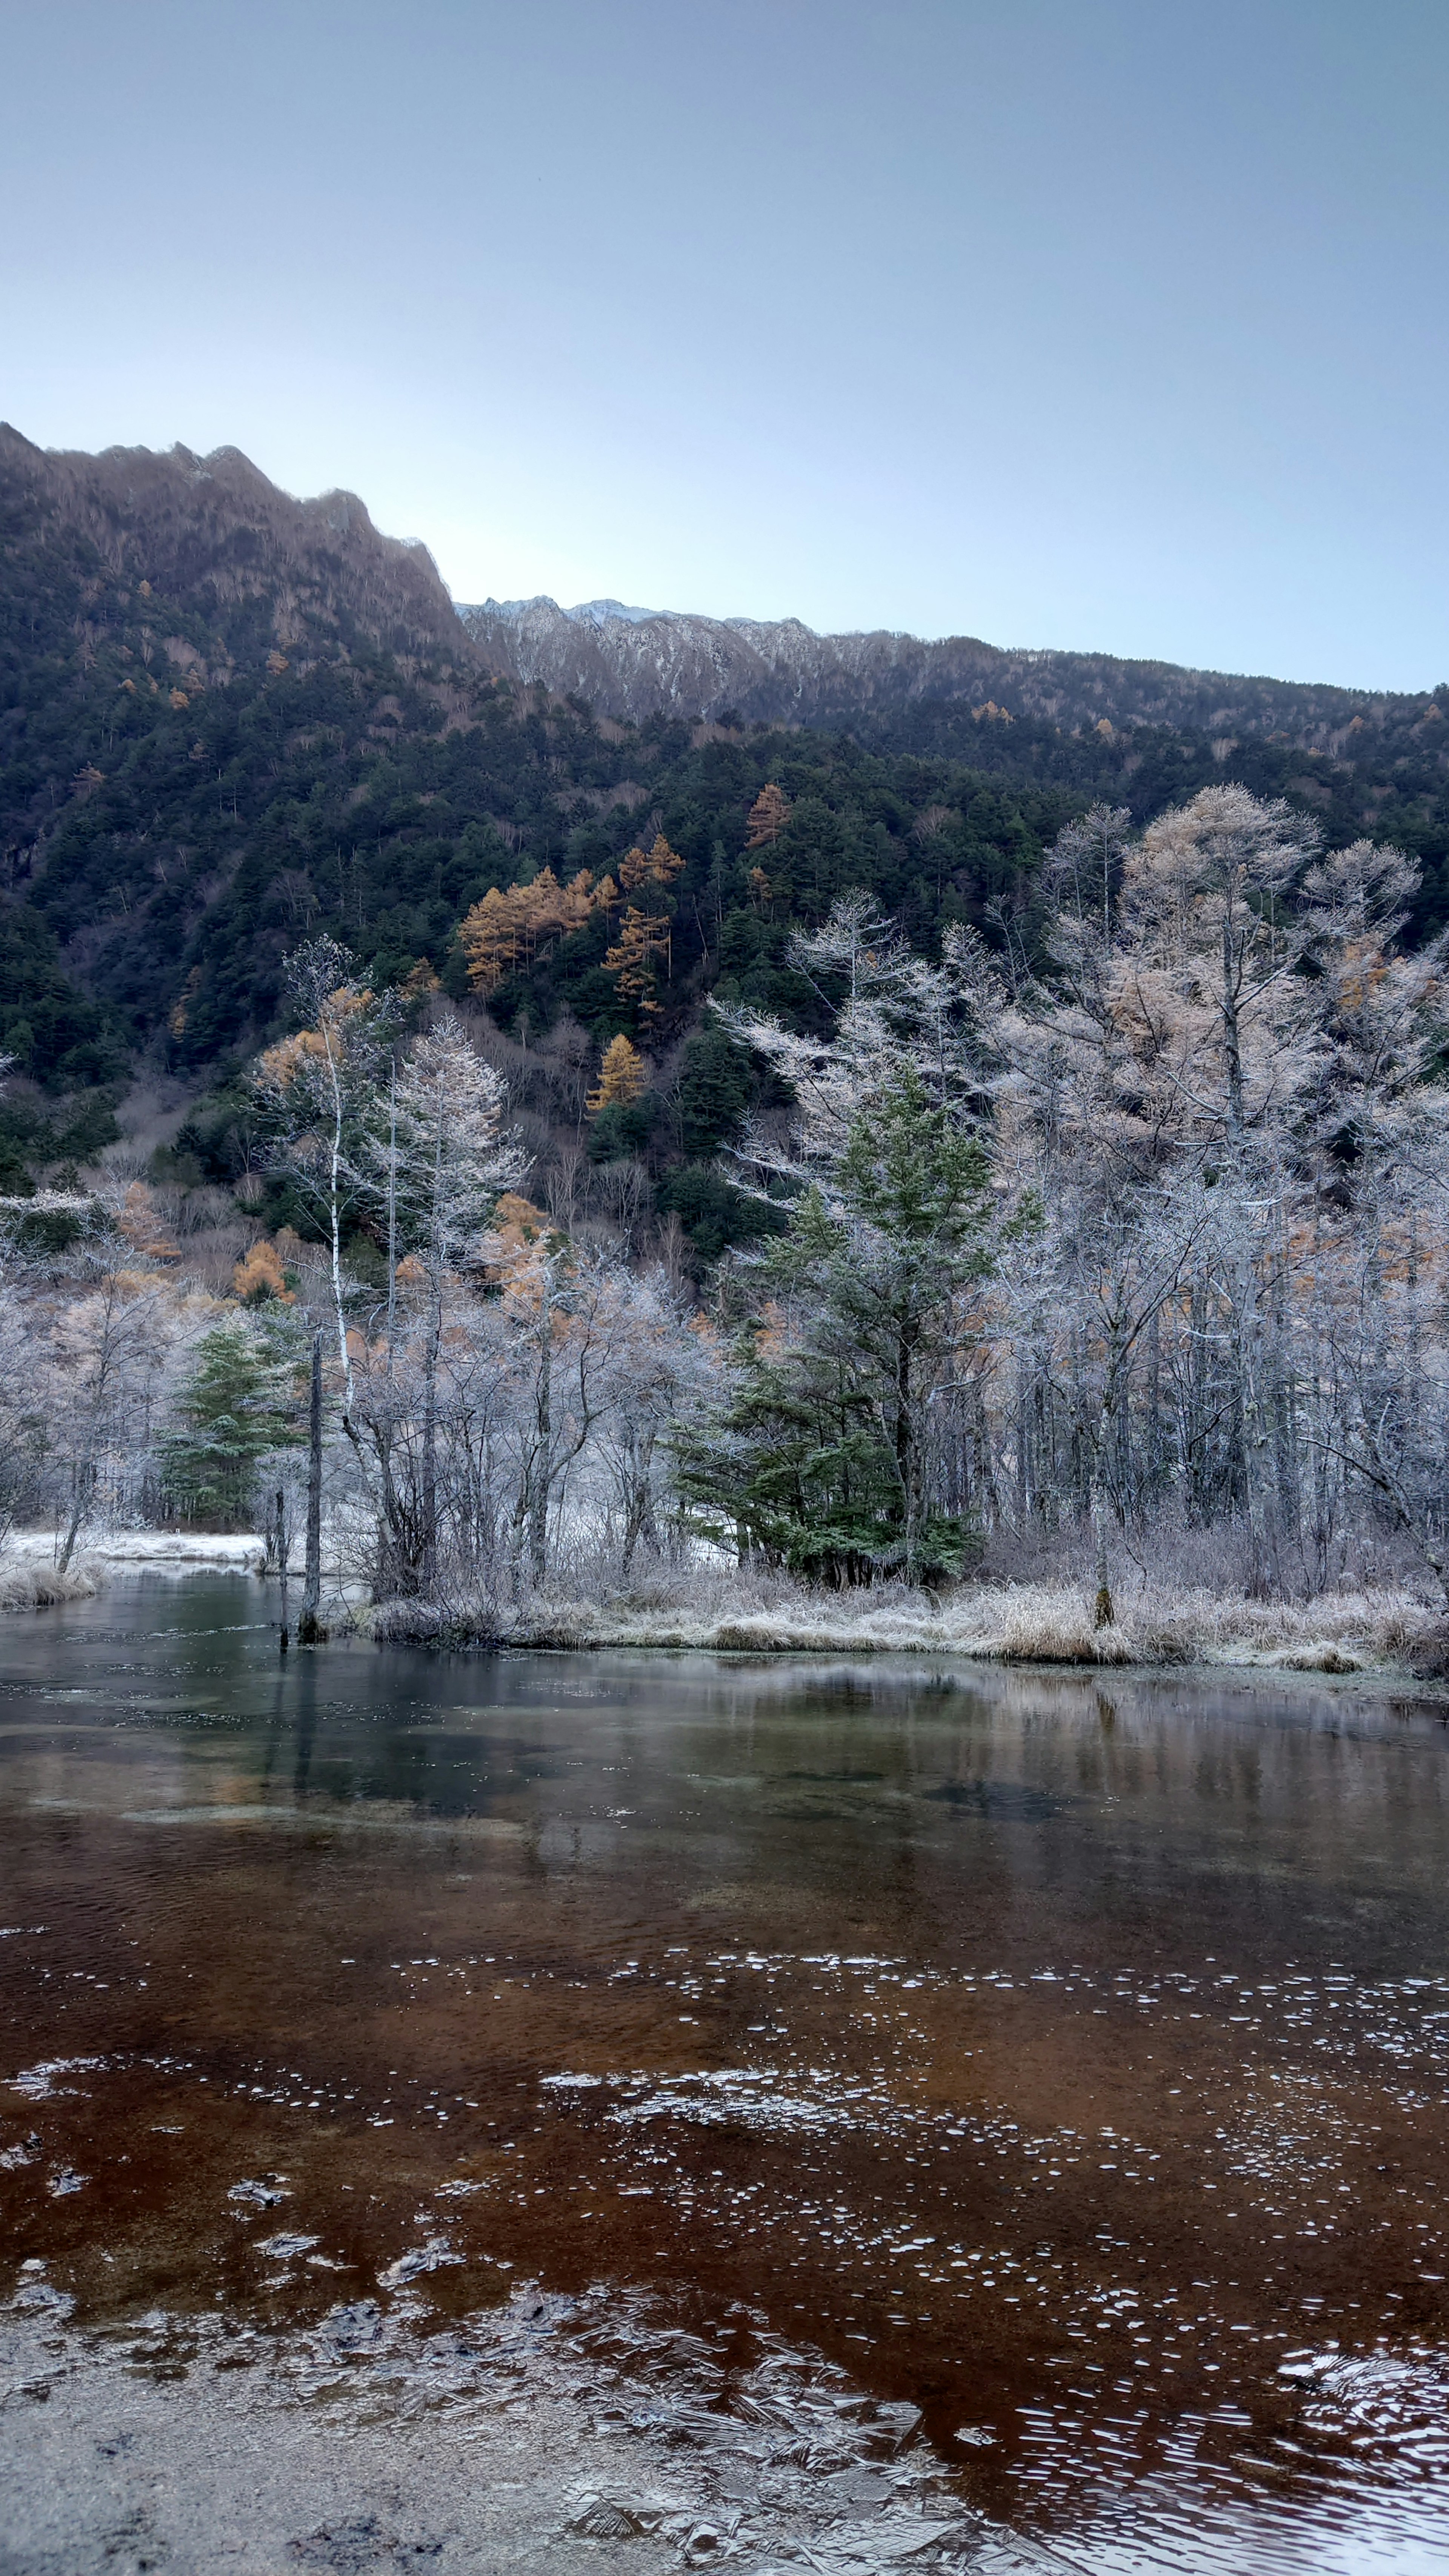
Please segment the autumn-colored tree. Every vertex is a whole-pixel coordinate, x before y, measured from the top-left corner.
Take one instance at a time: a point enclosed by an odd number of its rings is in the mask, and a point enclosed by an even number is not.
[[[634,1005],[642,1021],[660,1017],[654,960],[660,957],[670,958],[671,942],[668,923],[630,903],[626,911],[617,942],[605,953],[604,970],[615,978],[620,1000]]]
[[[622,1032],[611,1040],[603,1056],[598,1086],[588,1094],[587,1107],[594,1116],[613,1105],[626,1106],[639,1098],[647,1083],[642,1057]]]
[[[150,1263],[180,1259],[180,1248],[157,1209],[153,1192],[146,1182],[134,1181],[127,1188],[124,1201],[116,1217],[117,1230],[132,1250]]]
[[[487,993],[521,962],[531,966],[543,945],[582,927],[594,909],[604,907],[605,887],[615,901],[618,893],[609,879],[596,890],[589,870],[580,870],[568,884],[560,885],[552,870],[545,867],[531,883],[490,891],[467,913],[457,933],[468,964],[469,982],[475,989]]]
[[[779,837],[789,817],[790,805],[779,785],[771,780],[762,788],[747,818],[746,850],[753,851],[774,843]]]
[[[648,853],[637,846],[631,847],[621,862],[619,876],[622,887],[631,893],[646,885],[666,888],[685,866],[684,858],[671,847],[664,835],[659,833]]]
[[[660,1016],[654,960],[663,957],[667,977],[672,976],[672,935],[669,922],[668,887],[686,863],[660,833],[647,853],[636,845],[626,853],[619,870],[620,887],[630,895],[618,939],[605,954],[604,969],[616,978],[620,999],[632,1004],[645,1021]]]
[[[235,1266],[233,1274],[233,1295],[245,1304],[260,1304],[272,1301],[289,1304],[295,1302],[293,1294],[288,1288],[281,1261],[273,1244],[261,1237]]]
[[[458,939],[467,962],[469,983],[476,989],[487,993],[509,970],[517,958],[517,929],[514,913],[506,893],[493,887],[470,909],[459,926]]]

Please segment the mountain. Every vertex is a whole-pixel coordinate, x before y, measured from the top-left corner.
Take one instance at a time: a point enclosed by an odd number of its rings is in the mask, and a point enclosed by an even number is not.
[[[9,548],[46,559],[52,578],[80,574],[82,615],[95,632],[113,622],[118,584],[128,605],[157,594],[206,616],[224,648],[216,676],[265,647],[289,653],[346,646],[356,636],[393,653],[448,649],[471,668],[475,657],[427,548],[383,536],[358,497],[338,490],[301,502],[281,491],[238,450],[227,446],[200,458],[179,444],[166,453],[118,446],[99,455],[41,450],[0,422],[0,496]],[[189,668],[190,656],[157,635],[160,653]]]
[[[477,607],[460,611],[464,618],[520,622],[533,610],[552,612],[576,626],[601,628],[617,622],[637,624],[668,617],[670,613],[626,604],[611,598],[597,599],[560,610],[555,602],[545,595],[536,595],[527,600],[507,601],[488,600]]]
[[[717,619],[599,599],[564,609],[548,596],[455,607],[426,548],[381,535],[360,498],[339,490],[302,502],[281,491],[235,447],[209,453],[113,448],[99,455],[42,450],[0,423],[0,491],[10,538],[81,577],[80,613],[97,632],[112,619],[118,582],[131,605],[156,592],[206,618],[224,648],[215,676],[273,649],[289,655],[346,652],[359,641],[395,654],[441,653],[461,674],[491,676],[586,700],[600,717],[638,725],[655,716],[852,730],[930,711],[1032,720],[1068,732],[1104,726],[1188,730],[1220,742],[1277,736],[1334,756],[1358,729],[1422,717],[1430,698],[1215,673],[1091,653],[1003,649],[967,636],[932,641],[884,631],[819,636],[798,620]],[[186,638],[159,636],[152,643],[179,668],[191,667]]]
[[[638,724],[659,711],[697,721],[734,713],[748,723],[851,727],[932,705],[1032,718],[1071,732],[1087,725],[1170,727],[1216,738],[1283,735],[1329,754],[1341,749],[1356,718],[1362,727],[1428,704],[1428,693],[1415,697],[1223,674],[1089,653],[1003,649],[963,636],[933,642],[888,631],[821,636],[794,619],[771,622],[652,612],[601,600],[566,610],[548,597],[459,607],[459,617],[489,668],[524,684],[586,699],[600,716]]]
[[[287,955],[320,930],[344,941],[370,981],[470,994],[459,924],[491,892],[524,898],[544,876],[619,880],[630,848],[662,833],[683,864],[654,893],[665,964],[652,1007],[641,1012],[608,962],[620,919],[599,907],[566,936],[525,931],[487,1002],[498,1027],[521,1034],[510,1078],[576,1092],[575,1131],[597,1049],[618,1032],[645,1048],[651,1088],[623,1128],[587,1132],[646,1158],[650,1186],[703,1248],[740,1216],[710,1160],[740,1110],[742,1071],[702,1010],[712,992],[809,1025],[819,1000],[789,964],[789,939],[847,888],[866,885],[924,953],[957,921],[1019,957],[1040,952],[1040,858],[1064,821],[1100,796],[1143,821],[1225,778],[1311,810],[1332,845],[1368,831],[1410,849],[1425,871],[1415,931],[1449,920],[1449,691],[1398,697],[1190,672],[1090,655],[1006,653],[970,640],[815,636],[802,625],[710,620],[595,599],[567,612],[545,598],[456,611],[426,549],[384,537],[353,495],[292,500],[235,450],[51,454],[0,428],[0,1047],[17,1065],[0,1102],[0,1189],[91,1163],[134,1076],[213,1096],[186,1152],[209,1185],[245,1176],[254,1147],[239,1070],[283,1022]],[[785,819],[761,836],[748,820],[765,785],[779,790]]]

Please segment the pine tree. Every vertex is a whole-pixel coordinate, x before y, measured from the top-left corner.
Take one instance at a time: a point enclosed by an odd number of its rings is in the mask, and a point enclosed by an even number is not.
[[[793,1204],[787,1233],[754,1263],[774,1301],[752,1347],[738,1355],[732,1395],[713,1421],[680,1443],[681,1480],[701,1526],[717,1536],[724,1525],[775,1562],[853,1582],[900,1570],[913,1580],[960,1569],[974,1541],[962,1519],[933,1508],[928,1463],[930,1413],[961,1332],[963,1303],[990,1268],[988,1175],[982,1150],[907,1064],[899,1064],[874,1101],[856,1115],[828,1173]]]
[[[294,1302],[294,1293],[288,1287],[280,1258],[273,1244],[263,1237],[253,1244],[244,1258],[234,1266],[232,1293],[242,1304],[259,1305],[274,1300],[288,1305]]]
[[[561,886],[552,869],[545,866],[531,882],[506,889],[492,889],[463,917],[457,936],[467,962],[469,982],[477,990],[488,993],[520,963],[531,967],[543,946],[584,926],[594,909],[604,909],[618,894],[609,878],[596,888],[589,870],[580,870],[570,882]]]
[[[654,959],[669,956],[670,942],[668,924],[631,903],[626,911],[617,942],[605,953],[604,971],[614,976],[620,1000],[632,1006],[643,1023],[661,1017]]]
[[[296,1368],[285,1343],[238,1315],[219,1324],[199,1343],[194,1371],[177,1402],[181,1425],[161,1446],[162,1481],[179,1511],[223,1529],[245,1529],[252,1523],[259,1464],[268,1455],[300,1440],[290,1409]]]
[[[683,857],[672,848],[663,834],[658,833],[647,855],[638,845],[630,848],[620,865],[619,880],[625,891],[632,892],[643,886],[667,887],[686,865]]]
[[[682,1148],[689,1159],[708,1159],[737,1138],[754,1088],[749,1059],[716,1020],[710,1020],[689,1039],[683,1052],[679,1085]]]

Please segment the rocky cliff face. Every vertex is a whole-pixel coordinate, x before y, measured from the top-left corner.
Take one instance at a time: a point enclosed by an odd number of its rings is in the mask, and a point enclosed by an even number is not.
[[[1306,744],[1329,748],[1357,716],[1370,723],[1401,702],[1367,692],[1202,672],[1167,664],[1068,652],[1003,650],[969,637],[931,642],[887,631],[820,636],[796,620],[765,622],[621,609],[611,601],[567,611],[548,598],[460,607],[460,618],[492,671],[587,699],[599,714],[635,723],[660,710],[694,720],[736,710],[745,721],[838,727],[938,699],[1063,726],[1159,724],[1219,736],[1282,732]]]
[[[0,498],[17,539],[138,590],[142,581],[170,601],[196,608],[238,650],[253,651],[263,642],[286,649],[360,633],[394,653],[447,650],[470,669],[477,661],[428,550],[380,535],[359,498],[341,491],[300,502],[283,492],[233,447],[200,458],[179,444],[167,453],[114,447],[100,455],[39,450],[7,425],[0,423]]]

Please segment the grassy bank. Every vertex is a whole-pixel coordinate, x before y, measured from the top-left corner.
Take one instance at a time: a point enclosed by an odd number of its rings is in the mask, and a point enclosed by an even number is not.
[[[1094,1627],[1092,1584],[1069,1576],[973,1582],[939,1594],[892,1583],[844,1594],[809,1588],[784,1578],[721,1567],[662,1568],[631,1584],[601,1579],[597,1565],[519,1600],[481,1592],[442,1604],[403,1599],[364,1604],[357,1575],[334,1563],[329,1547],[323,1613],[334,1635],[359,1634],[383,1644],[469,1649],[684,1649],[755,1654],[920,1652],[996,1661],[1086,1667],[1243,1666],[1286,1671],[1449,1679],[1449,1623],[1441,1607],[1408,1584],[1346,1587],[1299,1602],[1257,1599],[1225,1589],[1161,1581],[1134,1585],[1110,1626]],[[0,1611],[36,1609],[89,1598],[117,1572],[261,1571],[261,1538],[135,1531],[100,1536],[63,1576],[54,1566],[52,1533],[15,1533],[0,1560]]]
[[[100,1588],[100,1578],[95,1568],[85,1563],[75,1563],[64,1573],[38,1557],[18,1556],[0,1559],[0,1611],[23,1611],[55,1606],[94,1596]]]
[[[660,1581],[595,1600],[554,1593],[515,1604],[485,1598],[447,1610],[411,1602],[384,1602],[355,1615],[377,1642],[577,1649],[613,1647],[685,1648],[755,1653],[920,1651],[1003,1661],[1099,1666],[1246,1665],[1298,1671],[1435,1673],[1449,1668],[1449,1626],[1440,1610],[1408,1591],[1343,1591],[1298,1604],[1144,1588],[1104,1629],[1094,1628],[1092,1590],[1080,1583],[974,1584],[944,1596],[890,1586],[850,1595],[827,1594],[761,1578],[692,1573],[675,1583]]]
[[[55,1563],[57,1544],[53,1529],[12,1531],[0,1555],[0,1611],[39,1609],[93,1597],[116,1572],[259,1572],[266,1553],[261,1536],[168,1530],[99,1530],[85,1535],[81,1551],[63,1575]]]

